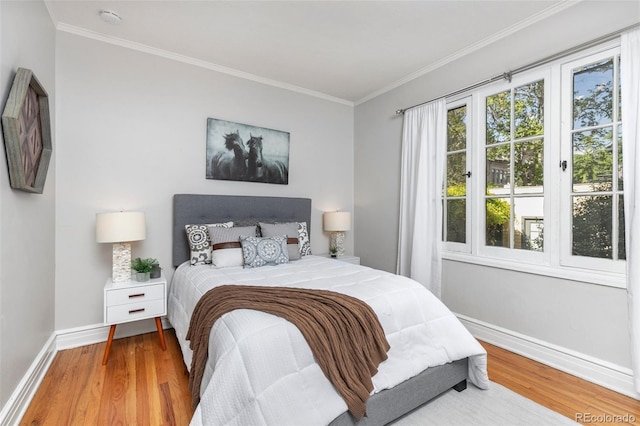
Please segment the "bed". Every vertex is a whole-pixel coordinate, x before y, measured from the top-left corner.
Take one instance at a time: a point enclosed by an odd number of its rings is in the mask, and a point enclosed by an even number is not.
[[[374,378],[375,391],[367,403],[367,415],[357,422],[347,410],[344,402],[316,365],[306,343],[295,326],[280,318],[258,311],[238,310],[225,315],[213,325],[209,345],[209,359],[202,382],[201,399],[192,420],[191,425],[218,424],[283,424],[380,425],[389,423],[451,388],[462,391],[468,379],[478,387],[487,388],[486,352],[446,307],[414,281],[378,270],[312,255],[281,265],[247,269],[241,267],[213,268],[209,265],[190,265],[190,248],[185,235],[185,225],[233,222],[237,224],[303,222],[311,229],[311,199],[301,198],[175,194],[173,202],[173,264],[176,269],[169,290],[168,318],[175,330],[187,368],[191,365],[191,351],[186,337],[190,315],[200,296],[213,287],[228,284],[238,284],[322,288],[351,295],[365,301],[376,311],[391,345],[388,359],[381,364]],[[402,297],[411,300],[412,307],[393,305]],[[428,298],[429,310],[422,307],[423,297]],[[412,352],[411,346],[418,346],[417,352]]]

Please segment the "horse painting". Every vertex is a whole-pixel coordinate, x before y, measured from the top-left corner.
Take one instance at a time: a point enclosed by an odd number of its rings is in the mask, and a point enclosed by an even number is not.
[[[213,118],[207,118],[206,158],[206,179],[212,179],[230,181],[258,182],[280,184],[288,184],[288,177],[290,134],[288,132]]]
[[[218,151],[213,157],[210,165],[213,179],[230,180],[245,180],[247,172],[247,161],[249,154],[245,147],[244,143],[239,134],[237,129],[235,133],[228,133],[224,135],[225,141],[225,147],[228,151]]]
[[[246,142],[249,149],[247,161],[247,180],[251,181],[278,184],[288,184],[288,168],[286,164],[279,160],[271,160],[263,156],[263,137],[250,135],[250,139]]]

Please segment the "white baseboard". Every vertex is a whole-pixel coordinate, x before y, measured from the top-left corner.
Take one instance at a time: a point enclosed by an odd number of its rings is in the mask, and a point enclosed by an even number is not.
[[[640,395],[634,390],[633,375],[632,370],[567,348],[562,347],[534,338],[460,314],[455,314],[474,337],[544,364],[633,398],[640,400]]]
[[[11,426],[18,425],[21,420],[58,351],[103,342],[107,340],[110,327],[102,324],[93,325],[62,330],[53,333],[33,362],[0,412],[0,426]],[[114,338],[122,338],[156,331],[155,321],[151,319],[118,325]],[[162,318],[163,329],[171,327],[166,318]]]
[[[56,336],[54,332],[47,341],[17,386],[0,412],[0,425],[4,426],[17,425],[26,411],[31,401],[50,366],[57,352],[56,345]]]
[[[63,350],[103,342],[107,340],[110,327],[101,323],[92,325],[62,330],[56,332],[56,346],[57,350]],[[132,336],[156,331],[155,321],[151,319],[119,324],[116,329],[114,339]],[[168,321],[163,316],[162,320],[163,328],[166,329],[171,327]]]

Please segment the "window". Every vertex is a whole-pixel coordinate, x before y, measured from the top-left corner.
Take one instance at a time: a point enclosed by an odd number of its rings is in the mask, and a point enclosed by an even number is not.
[[[470,106],[464,101],[449,106],[447,114],[447,153],[443,197],[443,239],[446,243],[449,250],[470,252],[469,244],[470,240],[469,233],[469,216],[468,211],[471,207],[467,197],[468,191],[467,187],[470,175],[469,168],[469,158],[467,146],[469,127],[467,121]]]
[[[485,169],[486,173],[485,186],[485,245],[490,246],[539,251],[543,250],[544,198],[544,170],[543,166],[544,142],[544,80],[538,80],[485,97]],[[535,216],[538,229],[535,241],[528,240],[530,233],[524,218]]]
[[[511,81],[498,83],[467,93],[467,98],[448,103],[448,141],[445,186],[443,193],[443,237],[448,258],[623,287],[625,254],[623,200],[621,125],[619,69],[621,59],[614,41],[560,60],[519,75]]]
[[[619,68],[620,58],[616,51],[605,51],[600,54],[584,58],[565,64],[562,68],[565,89],[563,95],[565,103],[565,127],[562,134],[564,179],[568,189],[564,204],[571,212],[568,223],[563,224],[565,229],[570,232],[566,240],[571,244],[564,248],[562,263],[567,265],[622,272],[623,263],[618,261],[625,259],[622,165],[622,158]]]

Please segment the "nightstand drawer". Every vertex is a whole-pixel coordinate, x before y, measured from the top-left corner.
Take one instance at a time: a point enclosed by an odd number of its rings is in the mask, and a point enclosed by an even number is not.
[[[107,307],[113,307],[118,305],[150,301],[151,300],[164,299],[165,294],[164,285],[160,284],[155,285],[143,286],[138,286],[130,288],[124,288],[109,290],[107,293],[106,301]]]
[[[164,298],[154,300],[150,300],[143,302],[130,303],[107,307],[105,322],[107,324],[121,323],[135,320],[161,316],[165,315],[165,307]]]

